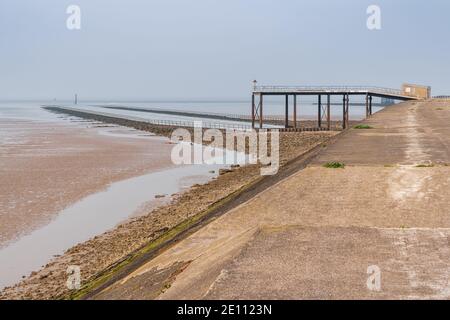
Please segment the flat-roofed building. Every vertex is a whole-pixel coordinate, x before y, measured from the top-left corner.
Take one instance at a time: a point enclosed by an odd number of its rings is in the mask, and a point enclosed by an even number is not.
[[[430,99],[431,97],[431,88],[430,86],[426,86],[413,84],[403,84],[402,87],[402,91],[404,95],[414,97],[425,99]]]

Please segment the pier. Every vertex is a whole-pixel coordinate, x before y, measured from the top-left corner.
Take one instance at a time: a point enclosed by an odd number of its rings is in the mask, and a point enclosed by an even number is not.
[[[350,96],[361,96],[365,97],[366,118],[372,115],[373,97],[404,101],[421,99],[420,97],[408,95],[401,90],[378,87],[342,86],[257,86],[254,80],[252,95],[252,128],[255,128],[258,122],[260,128],[264,128],[264,111],[263,107],[264,97],[273,96],[285,96],[285,128],[290,128],[289,121],[289,115],[290,101],[293,100],[293,124],[292,129],[296,130],[298,127],[297,117],[300,106],[297,96],[317,96],[317,128],[331,130],[331,96],[342,96],[342,126],[344,130],[349,126],[350,100]]]

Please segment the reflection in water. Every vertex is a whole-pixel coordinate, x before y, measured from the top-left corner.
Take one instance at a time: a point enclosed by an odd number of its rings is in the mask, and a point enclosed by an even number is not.
[[[107,190],[89,196],[63,211],[49,224],[21,238],[7,247],[0,249],[0,288],[17,283],[24,276],[46,264],[54,255],[61,254],[70,247],[87,240],[112,228],[132,215],[157,195],[170,195],[181,191],[197,183],[204,183],[213,178],[224,165],[189,165],[156,172],[114,183]],[[245,155],[237,154],[238,163],[245,161]]]

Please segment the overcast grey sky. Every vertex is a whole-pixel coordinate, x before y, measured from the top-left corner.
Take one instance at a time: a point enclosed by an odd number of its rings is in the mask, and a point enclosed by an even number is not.
[[[340,0],[272,0],[0,0],[0,99],[70,99],[75,91],[84,99],[130,100],[177,99],[233,99],[248,98],[252,80],[256,79],[263,84],[346,84],[377,85],[397,88],[403,81],[432,85],[434,94],[450,94],[450,64],[449,59],[450,1],[444,0]],[[382,30],[371,31],[366,28],[366,8],[372,4],[380,5],[382,12]],[[81,30],[67,30],[66,25],[66,9],[71,3],[81,7]]]

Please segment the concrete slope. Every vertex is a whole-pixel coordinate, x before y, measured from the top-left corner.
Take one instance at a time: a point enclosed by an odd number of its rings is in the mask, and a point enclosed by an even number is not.
[[[450,104],[436,101],[410,102],[387,108],[366,121],[373,129],[361,130],[351,129],[334,144],[326,148],[310,166],[285,179],[252,199],[220,217],[150,261],[123,280],[99,294],[96,298],[179,299],[328,299],[445,299],[450,297],[450,208],[450,166]],[[345,169],[328,169],[321,165],[333,161],[346,163]]]

